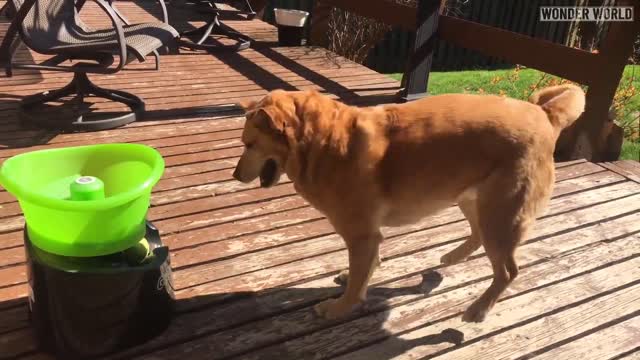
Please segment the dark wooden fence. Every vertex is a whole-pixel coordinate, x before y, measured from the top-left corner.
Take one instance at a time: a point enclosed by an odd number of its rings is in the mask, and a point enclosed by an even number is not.
[[[566,45],[570,37],[571,23],[565,22],[541,22],[537,21],[539,6],[552,4],[559,5],[575,5],[576,0],[466,0],[450,1],[449,15],[534,37]],[[409,55],[413,40],[413,32],[397,28],[386,34],[384,39],[370,53],[365,65],[382,73],[399,72],[405,71],[405,62]],[[454,70],[478,68],[496,68],[510,65],[499,59],[486,56],[480,53],[445,42],[441,42],[436,50],[432,70]],[[265,21],[274,22],[273,8],[277,7],[304,10],[312,13],[315,0],[270,0],[265,11]]]

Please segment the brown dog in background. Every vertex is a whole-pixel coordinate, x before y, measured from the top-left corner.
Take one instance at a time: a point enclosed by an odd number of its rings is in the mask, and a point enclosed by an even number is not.
[[[408,103],[359,108],[346,105],[313,91],[273,91],[259,101],[243,105],[247,113],[242,139],[245,149],[233,175],[240,182],[250,182],[259,177],[262,187],[273,186],[284,172],[291,179],[297,192],[325,215],[346,243],[349,255],[349,272],[346,290],[342,296],[316,305],[316,312],[327,318],[342,317],[365,300],[368,282],[379,261],[379,245],[383,239],[379,228],[409,224],[457,202],[471,226],[471,237],[440,260],[446,265],[463,261],[483,244],[495,274],[491,286],[464,312],[463,321],[481,322],[503,292],[519,273],[513,253],[549,200],[554,182],[554,147],[560,132],[576,120],[584,110],[585,96],[583,90],[573,85],[561,85],[544,89],[532,95],[529,102],[491,95],[449,94],[428,97]]]

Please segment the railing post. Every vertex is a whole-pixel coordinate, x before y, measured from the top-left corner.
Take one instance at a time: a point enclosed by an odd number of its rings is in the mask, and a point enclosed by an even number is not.
[[[314,6],[311,16],[310,35],[310,45],[327,48],[329,44],[328,29],[329,31],[329,22],[330,16],[333,6],[322,0],[316,0]]]
[[[632,53],[634,40],[640,33],[640,5],[637,1],[623,0],[618,5],[634,6],[634,14],[635,18],[633,22],[615,22],[611,23],[598,54],[601,65],[599,71],[593,73],[591,80],[587,81],[588,89],[586,96],[586,109],[580,119],[561,134],[556,147],[556,160],[567,160],[583,158],[595,162],[617,160],[619,153],[619,149],[607,149],[607,143],[616,139],[609,139],[612,117],[609,116],[613,100],[628,60]]]
[[[407,68],[403,78],[404,88],[400,94],[401,98],[400,101],[405,102],[421,98],[427,95],[428,79],[436,43],[437,42],[436,35],[441,3],[441,0],[418,0],[418,4],[414,45],[407,63]]]

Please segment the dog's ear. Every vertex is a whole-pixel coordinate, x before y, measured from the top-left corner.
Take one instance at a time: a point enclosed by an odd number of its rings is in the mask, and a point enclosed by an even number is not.
[[[243,100],[239,102],[238,103],[237,105],[241,107],[246,112],[248,112],[255,109],[255,108],[258,103],[258,101],[254,100]]]
[[[284,116],[273,106],[266,106],[256,110],[255,119],[257,126],[265,130],[278,134],[284,134],[286,125],[286,120]]]

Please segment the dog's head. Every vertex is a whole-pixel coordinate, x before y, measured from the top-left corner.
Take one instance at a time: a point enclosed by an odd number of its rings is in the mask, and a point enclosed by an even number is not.
[[[277,184],[284,170],[289,152],[292,133],[292,125],[296,120],[296,108],[293,96],[290,92],[280,91],[273,91],[259,101],[254,101],[240,104],[246,112],[246,120],[242,136],[242,141],[244,145],[244,150],[233,174],[234,179],[245,183],[249,183],[259,177],[261,187],[269,187]]]

